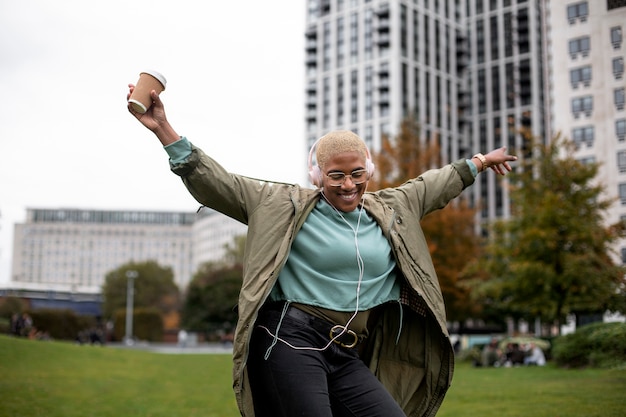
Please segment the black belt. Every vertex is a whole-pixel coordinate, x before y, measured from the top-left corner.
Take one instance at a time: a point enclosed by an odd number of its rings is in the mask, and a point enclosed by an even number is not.
[[[343,326],[338,324],[334,325],[331,323],[307,313],[297,308],[290,306],[285,315],[308,325],[322,334],[327,336],[335,343],[346,348],[353,348],[357,346],[360,341],[359,337],[354,331],[347,329]]]

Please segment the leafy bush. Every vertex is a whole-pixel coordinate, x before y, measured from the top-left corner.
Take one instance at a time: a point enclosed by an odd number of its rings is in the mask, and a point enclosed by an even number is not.
[[[3,317],[0,317],[0,333],[9,333],[11,328],[10,324],[10,320]]]
[[[163,341],[163,320],[161,316],[161,312],[155,308],[136,308],[133,312],[133,336],[135,339],[154,342],[159,342]],[[126,313],[125,309],[118,309],[115,313],[114,326],[115,330],[114,332],[116,340],[123,340],[126,329],[125,330]]]
[[[33,320],[33,325],[38,332],[43,333],[54,339],[65,340],[75,340],[80,331],[87,329],[95,325],[95,318],[91,316],[82,316],[78,315],[73,311],[69,309],[39,309],[29,312]]]
[[[24,300],[17,297],[7,296],[0,299],[0,317],[10,320],[14,313],[20,314],[27,310],[27,304]]]
[[[455,356],[457,362],[471,363],[476,366],[481,366],[481,354],[484,344],[475,344],[470,348],[464,349],[457,354]]]
[[[626,323],[593,323],[579,328],[575,333],[556,338],[553,342],[553,357],[557,365],[564,367],[579,368],[586,367],[609,368],[626,366]]]

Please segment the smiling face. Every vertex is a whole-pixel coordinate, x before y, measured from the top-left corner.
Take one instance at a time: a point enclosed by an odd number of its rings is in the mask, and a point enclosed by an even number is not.
[[[329,158],[322,169],[322,186],[323,192],[327,200],[339,211],[348,212],[355,210],[358,206],[367,187],[368,180],[360,184],[355,184],[349,175],[355,171],[366,169],[366,161],[360,152],[356,151],[348,151],[335,154]],[[342,173],[346,175],[345,181],[339,186],[330,185],[331,179],[327,176],[333,173]]]

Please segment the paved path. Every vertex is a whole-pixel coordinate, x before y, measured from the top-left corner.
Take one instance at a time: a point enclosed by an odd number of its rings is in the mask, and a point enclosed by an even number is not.
[[[122,343],[109,343],[104,346],[115,348],[131,349],[149,351],[157,353],[170,354],[232,354],[232,345],[217,343],[205,343],[188,346],[183,346],[176,344],[159,343],[137,342],[135,344],[129,345]]]

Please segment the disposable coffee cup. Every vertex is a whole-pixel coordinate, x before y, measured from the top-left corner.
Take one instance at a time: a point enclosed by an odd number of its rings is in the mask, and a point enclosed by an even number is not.
[[[165,89],[166,83],[165,77],[161,74],[152,70],[141,71],[139,79],[128,101],[133,110],[139,113],[144,113],[149,109],[152,104],[152,99],[150,95],[151,91],[154,90],[159,94]]]

